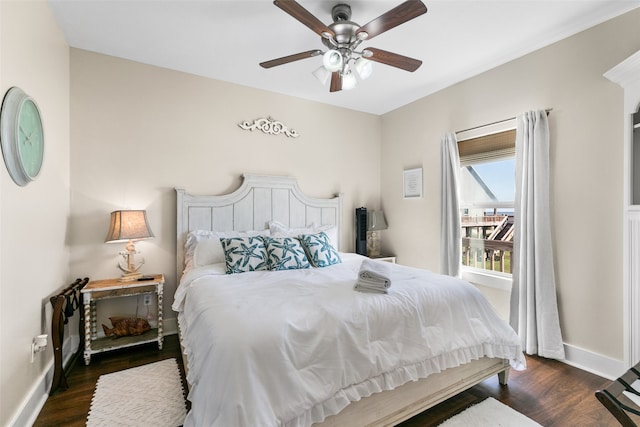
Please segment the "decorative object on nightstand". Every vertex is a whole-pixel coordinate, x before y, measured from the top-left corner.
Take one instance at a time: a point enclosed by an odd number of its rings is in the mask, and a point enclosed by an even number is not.
[[[371,257],[376,257],[380,256],[381,250],[380,235],[379,231],[384,230],[388,228],[383,211],[379,210],[369,212],[367,216],[367,255]]]
[[[84,359],[87,366],[90,362],[93,354],[146,343],[157,342],[160,350],[163,346],[163,295],[164,275],[159,274],[142,277],[136,280],[123,282],[119,279],[110,279],[90,281],[81,291],[84,307]],[[155,293],[157,304],[157,328],[150,324],[144,319],[139,319],[135,316],[125,318],[122,326],[122,331],[105,332],[105,337],[98,337],[97,318],[97,302],[101,300],[123,297],[138,296],[142,295],[150,300]],[[109,318],[115,327],[124,319],[113,316]],[[139,325],[147,323],[143,328]],[[109,335],[118,337],[114,338]]]
[[[118,266],[124,273],[119,281],[129,281],[139,279],[143,275],[138,271],[144,263],[144,258],[136,265],[134,257],[137,252],[133,241],[151,238],[155,237],[149,226],[145,210],[118,210],[111,213],[110,227],[105,241],[106,243],[128,241],[124,251],[119,252],[127,264],[123,266],[121,261]]]

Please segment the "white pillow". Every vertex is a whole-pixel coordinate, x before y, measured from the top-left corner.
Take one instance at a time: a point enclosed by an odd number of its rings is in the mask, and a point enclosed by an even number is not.
[[[313,233],[316,227],[314,223],[310,225],[305,227],[293,228],[288,227],[282,223],[275,221],[271,221],[273,222],[269,222],[269,228],[272,236],[277,237],[297,237],[302,234],[308,234]]]
[[[324,226],[317,227],[315,231],[316,233],[320,232],[324,232],[327,236],[329,240],[329,241],[337,251],[339,247],[338,242],[338,230],[336,226],[330,225],[322,225]]]
[[[224,262],[225,258],[224,252],[221,244],[219,235],[215,235],[211,237],[199,240],[194,250],[194,267],[199,267],[207,265],[215,264]]]
[[[294,228],[290,228],[281,223],[274,221],[269,222],[269,228],[273,237],[299,237],[302,235],[315,234],[323,231],[328,237],[330,242],[334,248],[338,248],[338,231],[336,226],[332,225],[325,225],[319,226],[314,223],[306,227]]]
[[[233,231],[229,232],[220,232],[204,230],[196,230],[189,233],[187,239],[185,246],[185,272],[193,268],[225,262],[225,254],[220,241],[221,238],[246,237],[261,235],[269,236],[271,231],[267,230],[238,232]]]
[[[196,247],[201,240],[207,239],[211,239],[214,237],[215,233],[211,231],[203,230],[196,230],[188,233],[185,244],[185,268],[184,273],[190,270],[194,267],[194,254]]]

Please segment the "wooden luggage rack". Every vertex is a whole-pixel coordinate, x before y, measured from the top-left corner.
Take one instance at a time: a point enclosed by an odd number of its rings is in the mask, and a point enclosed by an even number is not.
[[[64,325],[68,323],[68,319],[73,315],[75,311],[79,311],[80,318],[79,323],[79,331],[80,343],[69,365],[71,367],[75,362],[75,358],[81,353],[84,346],[84,335],[83,331],[84,323],[84,312],[81,308],[82,300],[80,293],[81,289],[89,282],[89,278],[79,279],[78,279],[58,294],[50,298],[53,309],[51,332],[54,351],[54,374],[50,391],[50,395],[59,389],[66,390],[68,386],[63,366],[63,359],[62,348],[64,341]]]
[[[640,379],[640,362],[632,367],[624,374],[604,389],[596,391],[595,396],[620,423],[624,427],[637,427],[640,420],[640,406],[636,406],[623,392],[627,392],[640,398],[640,393],[631,386],[636,380]]]

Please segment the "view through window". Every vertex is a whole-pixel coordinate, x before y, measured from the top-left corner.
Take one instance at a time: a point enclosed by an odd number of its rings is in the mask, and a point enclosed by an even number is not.
[[[515,130],[499,134],[505,142],[497,149],[481,139],[464,141],[467,147],[459,146],[461,162],[460,178],[459,182],[460,192],[462,239],[462,266],[510,274],[512,270],[511,264],[513,248],[513,239],[515,222],[514,213],[515,183]],[[476,146],[473,156],[467,154],[469,146]],[[482,146],[493,148],[482,152]]]

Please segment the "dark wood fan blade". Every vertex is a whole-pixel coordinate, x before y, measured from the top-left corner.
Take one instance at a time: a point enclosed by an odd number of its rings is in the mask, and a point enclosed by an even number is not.
[[[364,50],[366,59],[388,65],[408,71],[412,72],[417,70],[422,65],[422,61],[401,55],[394,53],[375,48],[369,48],[369,47]],[[366,56],[367,51],[371,53],[371,56]]]
[[[320,55],[323,53],[319,50],[311,50],[309,51],[295,54],[271,60],[258,64],[264,68],[269,68],[308,58]]]
[[[342,77],[340,73],[338,72],[333,72],[332,75],[330,86],[330,92],[336,92],[342,90]]]
[[[356,31],[356,35],[366,40],[370,40],[374,37],[395,27],[427,12],[426,6],[419,0],[408,0],[361,27]],[[366,37],[361,33],[367,33]]]
[[[334,31],[329,28],[317,18],[294,0],[274,0],[274,4],[319,35],[328,38],[335,36]]]

